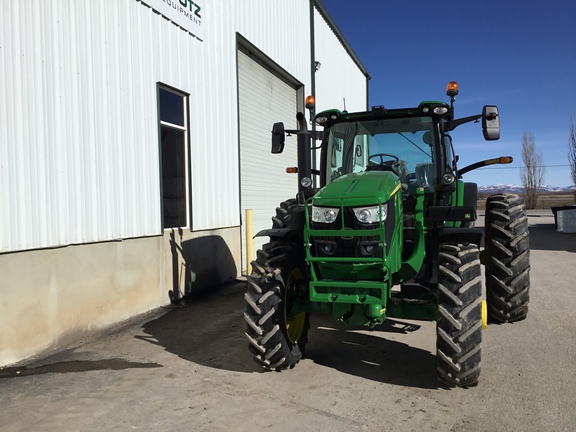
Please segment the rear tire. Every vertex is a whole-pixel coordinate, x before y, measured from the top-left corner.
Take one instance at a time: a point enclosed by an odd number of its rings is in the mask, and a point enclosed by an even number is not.
[[[486,293],[488,308],[488,318],[490,322],[502,323],[519,321],[526,318],[528,311],[530,280],[529,247],[529,239],[528,222],[524,203],[517,195],[509,194],[500,194],[491,196],[487,199],[485,228],[487,261],[486,266]]]
[[[247,324],[246,335],[249,341],[249,349],[257,363],[266,369],[273,370],[280,370],[294,367],[301,359],[308,339],[309,321],[309,314],[305,312],[290,316],[293,301],[302,288],[305,277],[302,247],[293,243],[282,241],[274,241],[264,245],[263,249],[258,251],[257,259],[252,263],[252,274],[248,278],[248,288],[245,297],[247,304],[244,317]]]
[[[480,375],[482,328],[482,294],[481,271],[478,247],[474,244],[442,243],[439,248],[437,344],[437,365],[438,379],[443,383],[451,387],[455,386],[466,387],[477,385]]]

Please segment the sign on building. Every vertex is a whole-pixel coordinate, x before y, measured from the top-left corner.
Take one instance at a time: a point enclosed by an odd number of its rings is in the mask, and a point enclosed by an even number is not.
[[[203,10],[201,4],[202,0],[142,0],[142,2],[148,5],[162,15],[170,20],[174,23],[183,28],[201,40],[204,40],[204,33],[202,23],[202,16]]]

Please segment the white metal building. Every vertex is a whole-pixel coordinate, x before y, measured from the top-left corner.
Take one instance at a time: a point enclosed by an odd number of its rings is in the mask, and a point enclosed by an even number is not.
[[[366,109],[368,75],[318,0],[113,0],[52,0],[48,2],[0,0],[0,203],[0,366],[39,353],[66,335],[109,324],[180,298],[189,292],[238,277],[243,273],[244,209],[254,210],[254,232],[269,227],[277,203],[296,194],[296,178],[283,171],[296,163],[295,148],[288,143],[282,155],[270,155],[270,132],[273,122],[282,121],[289,127],[295,127],[295,112],[303,109],[305,95],[315,93],[318,109],[333,108]]]

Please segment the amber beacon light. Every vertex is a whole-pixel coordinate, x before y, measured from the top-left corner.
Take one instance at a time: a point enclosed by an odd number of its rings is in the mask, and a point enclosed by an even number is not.
[[[305,102],[305,107],[308,109],[313,109],[315,106],[315,97],[311,95],[310,95],[306,97]]]
[[[446,91],[447,96],[454,97],[459,94],[458,93],[459,89],[458,84],[456,81],[451,81],[447,84]]]

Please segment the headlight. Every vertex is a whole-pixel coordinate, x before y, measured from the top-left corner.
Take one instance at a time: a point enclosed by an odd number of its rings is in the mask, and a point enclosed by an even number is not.
[[[442,178],[443,183],[447,185],[454,183],[455,179],[454,175],[450,173],[445,173]]]
[[[364,224],[379,223],[380,221],[384,222],[387,217],[387,204],[383,204],[382,206],[363,207],[359,208],[354,208],[354,213],[356,217],[359,222]]]
[[[301,185],[305,188],[310,188],[312,185],[312,180],[308,177],[303,177],[301,181]]]
[[[312,221],[322,223],[332,223],[338,218],[339,208],[334,208],[320,207],[312,206]]]
[[[439,115],[443,115],[447,113],[449,108],[441,106],[443,107],[438,107],[434,108],[434,113]]]

